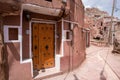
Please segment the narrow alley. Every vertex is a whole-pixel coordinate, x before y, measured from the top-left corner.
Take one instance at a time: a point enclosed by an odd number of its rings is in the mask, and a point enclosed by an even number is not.
[[[120,80],[120,22],[120,4],[120,0],[98,0],[82,0],[0,0],[0,80]]]
[[[111,49],[112,48],[106,47],[98,47],[91,45],[91,47],[87,48],[86,53],[87,53],[86,55],[86,59],[78,69],[62,74],[54,77],[43,79],[44,80],[120,80],[120,75],[117,75],[116,72],[118,71],[119,73],[119,71],[120,64],[116,64],[119,63],[120,59],[116,60],[113,58],[120,57],[120,55],[118,54],[114,54],[110,53]],[[117,63],[113,65],[117,67],[115,68],[119,70],[114,70],[111,69],[111,65],[108,65],[110,64],[106,62],[105,64],[105,62],[107,56],[107,60],[111,60],[112,62],[113,63]],[[108,57],[107,55],[108,53]],[[103,69],[104,67],[104,71]],[[113,60],[115,61],[112,61]]]

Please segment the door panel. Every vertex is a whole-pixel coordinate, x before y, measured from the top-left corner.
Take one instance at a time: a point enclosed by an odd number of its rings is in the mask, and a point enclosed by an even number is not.
[[[54,32],[55,28],[53,24],[45,24],[41,23],[43,24],[38,23],[34,23],[33,26],[33,30],[32,28],[33,32],[33,42],[32,40],[33,44],[32,43],[33,47],[33,65],[34,69],[38,69],[47,68],[54,67],[54,60],[55,62],[54,55],[54,50],[55,52],[54,48],[55,50],[54,43],[54,38],[55,40],[54,36]]]
[[[39,53],[38,55],[39,51],[39,43],[38,45],[39,41],[39,36],[37,36],[39,31],[39,25],[37,24],[33,24],[32,31],[33,35],[32,33],[32,40],[33,38],[32,42],[33,46],[32,45],[33,55],[33,63],[34,69],[36,69],[40,67],[42,65],[38,63],[40,63],[39,60]]]

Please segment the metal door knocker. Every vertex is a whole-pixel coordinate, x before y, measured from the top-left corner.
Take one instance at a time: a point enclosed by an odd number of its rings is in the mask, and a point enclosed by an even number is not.
[[[47,44],[45,47],[47,51],[49,47],[48,46]]]

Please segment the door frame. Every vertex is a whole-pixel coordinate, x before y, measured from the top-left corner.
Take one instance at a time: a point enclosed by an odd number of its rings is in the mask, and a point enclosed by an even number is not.
[[[44,28],[46,25],[51,25],[47,27],[53,27],[52,34],[52,40],[53,40],[52,44],[49,45],[53,46],[52,52],[53,56],[52,58],[54,63],[53,62],[54,65],[50,66],[50,65],[46,67],[46,65],[44,69],[54,68],[53,67],[55,66],[55,50],[56,52],[55,47],[55,24],[51,23],[44,23],[32,22],[31,29],[31,40],[33,40],[34,40],[34,37],[32,37],[34,32],[35,32],[37,31],[33,31],[34,25],[32,24],[43,25]],[[32,56],[33,64],[36,62],[33,60],[34,51],[32,51],[33,49],[32,50],[31,48]],[[38,30],[37,30],[39,34],[39,31],[44,31],[41,29],[41,26],[38,26]],[[31,47],[34,48],[32,47],[36,44],[33,44],[33,41],[31,43]],[[44,63],[40,61],[40,64],[46,64]],[[40,70],[42,69],[39,69],[43,67],[42,66],[38,69],[38,66],[37,69]],[[41,61],[41,57],[39,57],[38,60],[40,59]],[[38,44],[39,47],[43,45],[40,45]],[[40,37],[41,35],[40,36],[38,35],[36,36]],[[46,33],[51,34],[49,32]],[[38,65],[37,63],[36,65]],[[40,30],[39,29],[40,27]],[[43,35],[43,34],[42,33],[42,35]],[[39,43],[39,42],[38,41],[38,43]],[[41,43],[41,42],[40,41],[40,43]],[[35,66],[33,66],[33,67],[34,67]]]
[[[31,60],[32,58],[32,36],[31,38],[32,34],[32,25],[33,21],[35,23],[40,23],[53,24],[55,25],[55,35],[54,33],[55,39],[53,40],[55,40],[54,44],[55,48],[54,52],[55,56],[54,55],[55,61],[55,67],[52,67],[57,69],[60,70],[60,58],[56,53],[56,38],[57,40],[56,35],[57,28],[56,23],[58,22],[54,21],[50,21],[42,20],[37,21],[39,20],[31,20],[29,24],[29,52]],[[32,64],[31,68],[32,70],[31,69],[32,73],[33,73],[33,61],[31,61],[31,66]],[[56,63],[57,63],[57,64],[56,65]],[[50,67],[50,69],[51,69],[51,68]],[[33,74],[32,74],[32,75],[33,75]]]

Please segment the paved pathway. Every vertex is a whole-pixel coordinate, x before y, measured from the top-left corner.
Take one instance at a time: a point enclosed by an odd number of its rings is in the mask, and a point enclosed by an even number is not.
[[[119,78],[119,80],[120,80],[120,54],[114,54],[110,52],[112,51],[112,46],[108,48],[108,47],[104,48],[105,49],[99,52],[100,55],[104,60],[106,60],[107,65],[111,68],[111,70],[116,74],[117,77]],[[106,56],[107,56],[107,59],[106,59]],[[108,55],[108,56],[107,55]]]
[[[86,59],[78,69],[77,67],[77,69],[67,73],[53,77],[46,79],[42,79],[45,80],[119,80],[117,76],[116,76],[108,65],[105,66],[104,73],[103,71],[103,67],[105,62],[103,58],[100,56],[102,50],[104,53],[104,49],[106,48],[100,47],[91,46],[89,49],[88,47],[86,51],[87,51]]]

